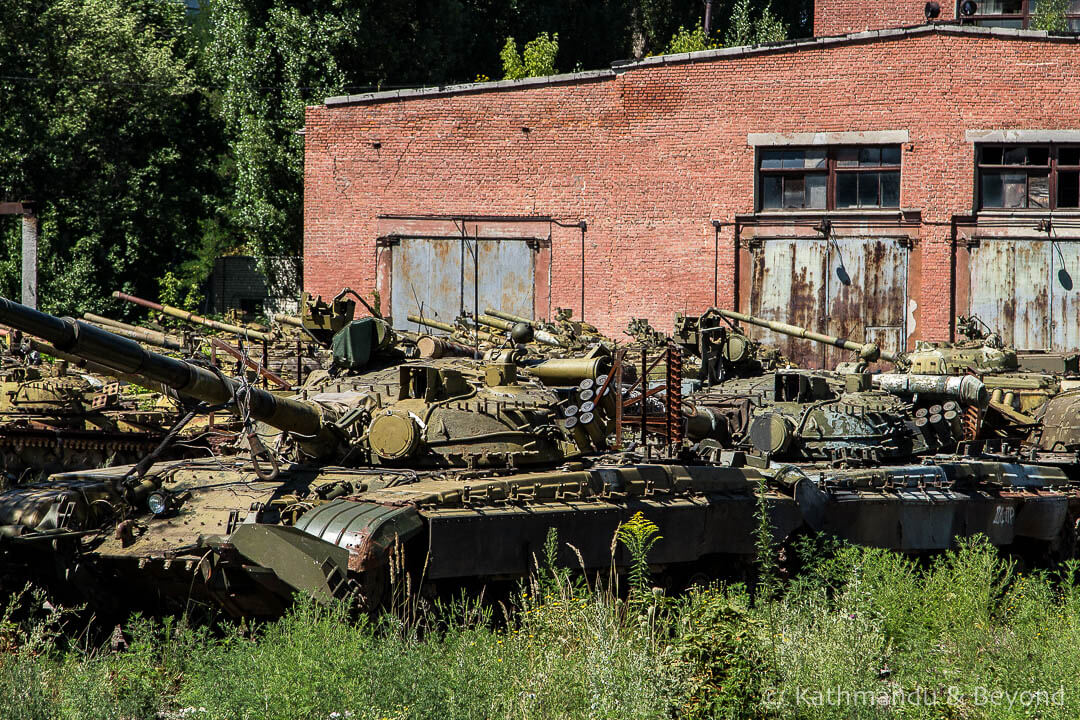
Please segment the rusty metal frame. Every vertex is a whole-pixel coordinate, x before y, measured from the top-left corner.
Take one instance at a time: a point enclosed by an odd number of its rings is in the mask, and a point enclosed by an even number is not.
[[[284,389],[291,389],[291,385],[270,370],[266,368],[264,364],[255,361],[251,359],[244,353],[218,338],[212,337],[210,340],[212,348],[222,350],[251,369],[255,371],[260,377],[273,383]]]
[[[627,398],[624,394],[616,400],[616,448],[622,448],[623,427],[637,427],[646,458],[650,458],[652,450],[647,441],[649,433],[663,436],[668,449],[682,442],[685,430],[682,417],[682,349],[670,343],[650,363],[647,348],[642,346],[640,376],[624,391],[628,394],[640,386],[642,392],[638,398]],[[665,384],[648,389],[648,375],[663,361],[665,365]],[[649,416],[647,399],[661,394],[664,395],[664,414],[653,417]],[[611,373],[619,375],[621,388],[622,363],[625,348],[617,357]],[[626,408],[640,404],[639,415],[626,415]]]

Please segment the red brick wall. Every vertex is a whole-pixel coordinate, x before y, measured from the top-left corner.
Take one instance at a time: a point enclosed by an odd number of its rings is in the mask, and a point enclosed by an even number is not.
[[[950,218],[973,211],[973,145],[965,140],[965,129],[1067,129],[1078,125],[1080,95],[1064,91],[1080,74],[1080,46],[1070,43],[982,37],[937,32],[870,42],[855,42],[633,69],[613,78],[559,85],[308,109],[306,127],[305,290],[332,295],[346,284],[364,292],[375,286],[374,240],[379,213],[439,213],[544,214],[589,222],[585,317],[612,334],[620,334],[630,316],[647,317],[658,327],[670,329],[674,311],[698,312],[713,303],[714,219],[726,222],[754,210],[754,150],[747,145],[747,132],[908,130],[912,141],[904,149],[901,206],[922,211],[923,221],[911,266],[922,271],[910,284],[917,309],[915,337],[942,339],[950,333],[952,288]],[[553,235],[551,305],[580,309],[578,231],[561,229]],[[734,305],[736,253],[731,227],[720,232],[719,304]]]
[[[925,0],[816,0],[814,7],[814,33],[816,37],[830,36],[862,31],[913,26],[925,23]],[[955,0],[940,0],[941,13],[937,21],[955,19],[957,5]]]

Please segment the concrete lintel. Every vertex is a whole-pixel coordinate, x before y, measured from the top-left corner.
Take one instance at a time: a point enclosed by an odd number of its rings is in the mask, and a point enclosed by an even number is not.
[[[610,69],[604,69],[514,80],[507,80],[394,90],[352,95],[330,97],[325,99],[324,104],[329,107],[377,102],[435,97],[478,92],[486,92],[511,89],[523,89],[540,86],[588,81],[613,77],[616,73]]]
[[[837,145],[854,144],[861,145],[884,144],[902,144],[910,141],[908,130],[885,130],[883,131],[865,131],[781,133],[747,133],[747,144],[751,146],[794,146]]]
[[[965,141],[973,143],[1048,143],[1052,142],[1065,143],[1080,143],[1080,129],[1041,130],[1031,129],[1003,129],[999,130],[966,130],[965,135]]]

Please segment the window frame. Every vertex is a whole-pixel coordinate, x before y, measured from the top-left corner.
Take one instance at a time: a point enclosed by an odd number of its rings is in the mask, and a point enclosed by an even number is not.
[[[1080,212],[1080,189],[1078,189],[1077,205],[1059,207],[1058,194],[1060,171],[1080,173],[1080,164],[1062,165],[1059,161],[1059,154],[1062,149],[1070,149],[1080,151],[1080,143],[1074,142],[1054,143],[1023,142],[1009,143],[988,142],[975,144],[975,168],[976,172],[975,205],[978,211],[1014,211],[1053,212],[1060,210]],[[1025,207],[994,206],[984,206],[983,201],[984,175],[988,172],[1025,174]],[[1020,148],[1045,148],[1048,152],[1047,165],[1016,164],[1005,164],[1003,155],[1001,164],[983,163],[985,150],[991,149]],[[1048,204],[1046,208],[1030,207],[1031,177],[1046,169],[1048,181]]]
[[[804,145],[764,145],[756,147],[755,168],[755,188],[756,194],[755,209],[756,213],[799,212],[852,212],[886,210],[899,210],[902,206],[900,194],[902,188],[903,146],[899,143],[868,143],[862,144]],[[878,204],[870,206],[855,206],[836,207],[837,175],[881,174],[895,171],[899,175],[897,199],[897,205],[881,206],[881,184],[879,179],[877,194]],[[824,207],[765,207],[764,182],[767,177],[806,177],[811,175],[824,175],[826,179]],[[764,168],[763,163],[765,153],[786,151],[825,151],[825,163],[824,167]],[[837,156],[840,151],[849,150],[860,151],[864,149],[896,149],[900,155],[897,164],[862,166],[839,166]],[[782,185],[780,196],[782,201],[785,193]]]
[[[1020,21],[1022,29],[1029,29],[1032,20],[1037,13],[1033,13],[1030,8],[1031,4],[1030,0],[1021,0],[1021,13],[1002,13],[966,15],[961,15],[960,8],[964,0],[957,0],[956,7],[956,16],[961,24],[986,26],[981,25],[981,21]],[[1073,22],[1077,24],[1078,29],[1065,32],[1080,32],[1080,13],[1067,12],[1066,17],[1071,26]]]

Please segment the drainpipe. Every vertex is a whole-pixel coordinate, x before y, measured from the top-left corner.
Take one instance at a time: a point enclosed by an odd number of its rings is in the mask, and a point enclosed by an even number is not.
[[[706,37],[709,37],[711,33],[712,11],[713,0],[705,0],[704,30]]]

